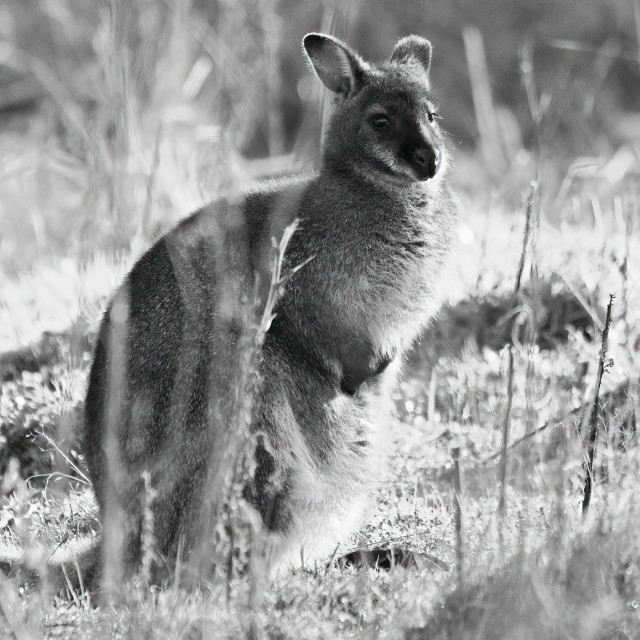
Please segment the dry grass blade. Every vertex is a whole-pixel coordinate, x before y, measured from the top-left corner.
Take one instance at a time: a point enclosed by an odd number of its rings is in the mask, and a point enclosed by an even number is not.
[[[480,133],[480,145],[488,168],[496,181],[506,167],[506,159],[501,143],[501,130],[492,95],[490,79],[482,32],[477,27],[465,26],[463,30],[463,39],[471,84],[472,94],[478,129]]]
[[[276,304],[283,292],[288,279],[300,269],[313,259],[313,256],[302,263],[292,268],[289,273],[284,276],[282,274],[282,269],[285,252],[289,242],[298,227],[298,220],[294,220],[291,224],[286,227],[279,244],[276,247],[274,239],[274,253],[271,274],[271,281],[267,299],[262,315],[256,338],[256,345],[259,347],[262,343],[266,334],[268,331],[275,316],[274,311]]]
[[[567,39],[555,38],[547,38],[544,43],[548,46],[559,50],[571,52],[591,54],[595,56],[600,56],[609,58],[613,60],[624,60],[632,62],[636,62],[638,58],[631,53],[623,51],[609,51],[603,52],[602,49],[596,46],[591,46],[582,42]]]
[[[55,475],[70,478],[74,480],[77,480],[86,485],[90,485],[91,483],[89,478],[82,471],[60,448],[50,436],[43,431],[36,433],[45,439],[64,459],[79,477],[80,478],[74,478],[60,472],[54,472],[51,476]],[[31,477],[39,477],[37,474]]]

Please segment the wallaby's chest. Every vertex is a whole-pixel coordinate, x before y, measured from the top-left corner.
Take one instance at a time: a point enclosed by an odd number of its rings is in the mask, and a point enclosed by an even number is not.
[[[371,200],[366,211],[344,208],[340,211],[341,222],[311,230],[317,237],[310,234],[309,245],[316,248],[312,260],[300,273],[300,287],[296,293],[303,299],[321,300],[317,307],[342,318],[350,326],[390,325],[415,322],[414,315],[424,315],[426,305],[431,297],[444,257],[450,244],[445,222],[435,203],[419,205],[379,202]]]

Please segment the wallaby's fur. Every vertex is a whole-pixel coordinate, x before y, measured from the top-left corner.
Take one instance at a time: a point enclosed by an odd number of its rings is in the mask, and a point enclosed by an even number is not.
[[[367,495],[383,464],[390,399],[404,353],[436,311],[441,267],[450,246],[456,213],[445,178],[448,154],[429,93],[430,42],[414,35],[400,40],[388,62],[368,64],[343,43],[329,36],[309,33],[303,40],[304,52],[321,81],[335,94],[335,105],[325,136],[319,173],[309,177],[263,184],[241,197],[212,203],[184,220],[143,255],[115,295],[103,320],[94,354],[85,406],[84,451],[103,519],[106,556],[113,551],[128,574],[139,568],[145,504],[143,473],[156,493],[152,503],[153,537],[159,557],[170,560],[195,542],[200,504],[220,452],[215,451],[229,414],[226,410],[241,375],[238,355],[257,278],[267,283],[270,243],[295,218],[299,222],[284,255],[284,271],[306,263],[289,278],[258,357],[258,388],[252,411],[251,429],[259,434],[255,475],[244,491],[275,539],[272,562],[280,567],[299,562],[301,546],[305,556],[323,557],[360,524]]]

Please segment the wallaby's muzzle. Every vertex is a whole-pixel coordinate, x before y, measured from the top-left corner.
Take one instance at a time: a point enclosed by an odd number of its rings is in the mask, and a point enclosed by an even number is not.
[[[413,151],[411,159],[411,163],[418,179],[424,181],[434,177],[437,172],[440,165],[440,153],[438,149],[428,145],[421,145],[416,147]]]

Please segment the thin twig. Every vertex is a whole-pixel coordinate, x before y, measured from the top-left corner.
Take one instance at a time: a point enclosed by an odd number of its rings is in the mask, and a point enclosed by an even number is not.
[[[602,343],[599,355],[599,360],[593,401],[589,424],[590,428],[588,441],[587,460],[585,479],[584,496],[582,509],[583,517],[588,513],[592,491],[593,479],[593,467],[596,449],[596,443],[598,427],[599,397],[600,386],[603,375],[606,369],[612,365],[606,358],[608,343],[608,336],[611,317],[611,313],[614,295],[610,293],[610,296],[605,323],[602,333]]]
[[[458,587],[461,587],[463,583],[463,566],[464,562],[462,529],[463,525],[463,518],[461,496],[462,489],[460,459],[460,446],[455,446],[452,451],[454,463],[454,485],[455,507],[456,550],[458,581]]]
[[[505,490],[508,458],[508,445],[510,426],[510,420],[513,396],[513,379],[514,357],[513,352],[514,348],[511,344],[509,347],[508,371],[507,386],[507,405],[504,418],[502,432],[502,446],[500,462],[500,482],[498,512],[502,517],[506,510]]]
[[[502,447],[500,465],[500,477],[498,511],[500,517],[504,516],[506,509],[505,493],[508,458],[510,424],[513,399],[514,353],[514,346],[510,343],[509,350],[507,381],[507,405],[504,418],[502,432]],[[526,218],[522,249],[515,281],[514,290],[515,297],[518,298],[520,291],[530,231],[533,208],[536,200],[538,186],[536,182],[532,181],[526,207]],[[514,329],[518,326],[516,322]]]
[[[542,130],[544,110],[539,98],[538,92],[535,81],[533,57],[533,43],[531,39],[528,39],[519,51],[521,73],[531,117],[534,125],[536,152],[535,156],[536,166],[536,181],[540,186],[542,178],[542,146],[543,134]]]

